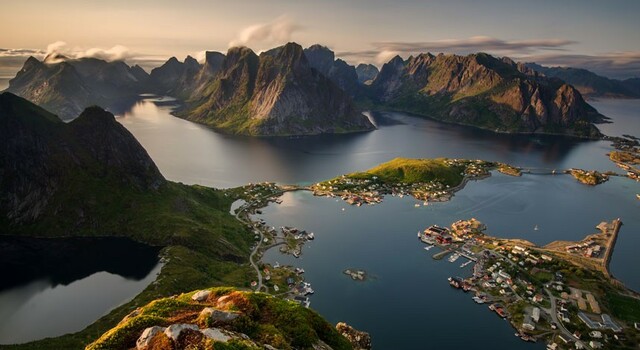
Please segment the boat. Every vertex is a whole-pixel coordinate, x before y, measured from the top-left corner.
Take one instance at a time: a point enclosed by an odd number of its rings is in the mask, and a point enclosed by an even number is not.
[[[640,194],[636,194],[637,199],[639,199],[640,201]]]
[[[421,233],[422,232],[418,231],[417,236],[419,238],[421,238]]]
[[[299,258],[300,255],[299,252],[295,251],[292,253],[295,258]]]
[[[460,265],[460,268],[463,268],[470,264],[470,263],[473,261],[469,260],[465,262]]]
[[[483,299],[479,297],[475,296],[472,299],[478,304],[484,304],[486,301]]]
[[[452,263],[456,261],[460,256],[460,254],[456,252],[457,253],[452,254],[448,259],[448,261]]]
[[[538,231],[539,229],[537,224],[536,226],[535,224],[534,231]]]
[[[279,268],[280,266],[279,262],[276,261],[274,265],[273,264],[273,268]]]
[[[428,245],[424,247],[424,250],[429,251],[432,247],[433,249],[433,245]]]
[[[428,206],[428,202],[426,201],[424,201],[423,204],[424,206]]]
[[[313,232],[312,232],[308,234],[307,237],[308,240],[314,240],[315,237]]]
[[[418,203],[414,204],[414,207],[420,207],[420,205],[421,204]]]

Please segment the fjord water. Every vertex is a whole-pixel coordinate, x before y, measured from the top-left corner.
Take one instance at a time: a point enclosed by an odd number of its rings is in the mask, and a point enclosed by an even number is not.
[[[511,327],[483,306],[474,305],[469,295],[449,289],[445,277],[469,273],[459,268],[460,262],[434,261],[416,239],[416,232],[432,224],[447,225],[456,220],[475,217],[486,223],[492,236],[524,238],[541,245],[559,239],[576,240],[596,231],[595,226],[601,221],[621,217],[624,222],[611,264],[612,273],[632,288],[640,291],[640,256],[635,250],[640,244],[640,202],[634,196],[640,192],[640,184],[624,178],[614,178],[597,188],[583,185],[566,175],[526,175],[517,179],[496,173],[488,179],[471,183],[449,202],[415,208],[413,199],[388,197],[382,205],[356,208],[328,198],[317,198],[306,192],[285,194],[283,204],[269,206],[261,216],[272,226],[292,225],[315,232],[317,239],[306,247],[301,259],[283,256],[275,250],[266,253],[265,261],[295,264],[306,269],[306,280],[311,282],[316,293],[312,298],[312,307],[333,322],[344,321],[372,333],[375,346],[382,349],[467,348],[493,349],[498,348],[520,349],[543,348],[541,344],[527,344],[514,337]],[[619,171],[606,155],[611,149],[608,142],[579,140],[555,136],[506,135],[441,123],[400,113],[375,113],[371,115],[380,129],[370,133],[289,138],[247,138],[221,135],[207,128],[171,116],[171,102],[148,99],[140,102],[118,119],[146,148],[165,176],[171,180],[220,187],[228,187],[263,181],[307,184],[353,171],[366,169],[396,157],[453,157],[501,161],[519,166],[548,169],[578,168]],[[615,135],[636,132],[638,125],[635,112],[640,110],[640,100],[599,101],[616,123],[601,126]],[[363,283],[353,282],[341,273],[348,267],[367,269],[375,278]]]
[[[80,331],[114,308],[133,298],[154,281],[161,268],[158,256],[158,249],[120,238],[89,238],[43,239],[2,236],[0,240],[0,265],[4,269],[0,285],[0,344],[21,343]]]

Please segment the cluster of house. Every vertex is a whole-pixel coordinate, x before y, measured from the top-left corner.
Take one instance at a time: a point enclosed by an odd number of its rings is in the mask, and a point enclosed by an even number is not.
[[[589,258],[595,258],[600,257],[603,251],[604,251],[603,247],[598,244],[595,241],[589,240],[584,242],[571,245],[565,247],[565,250],[569,253],[582,255]]]
[[[480,160],[474,160],[452,159],[448,159],[444,162],[449,166],[464,166],[466,167],[464,171],[461,175],[466,175],[470,177],[475,177],[484,176],[488,174],[487,167],[493,164]]]
[[[482,232],[486,230],[486,226],[476,219],[473,218],[468,220],[459,220],[455,222],[451,226],[451,234],[460,240],[467,240],[473,238],[481,241],[481,243],[484,242],[484,237],[482,237]]]
[[[425,229],[421,238],[424,242],[429,243],[433,241],[441,245],[447,245],[453,243],[453,237],[450,230],[436,225],[433,225]]]
[[[518,245],[514,245],[512,249],[507,253],[507,257],[517,264],[521,266],[525,266],[525,264],[537,265],[543,262],[549,262],[554,261],[552,257],[546,254],[535,254],[529,249]]]

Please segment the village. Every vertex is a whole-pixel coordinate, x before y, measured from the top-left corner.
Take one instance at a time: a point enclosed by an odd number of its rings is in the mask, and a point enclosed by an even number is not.
[[[463,182],[456,185],[445,184],[444,180],[436,179],[429,181],[391,181],[380,176],[367,173],[359,173],[343,175],[332,180],[314,184],[310,188],[316,196],[338,197],[351,205],[360,206],[365,204],[372,205],[382,203],[384,196],[389,195],[401,197],[411,196],[427,205],[431,202],[442,202],[450,200],[456,190],[460,190],[469,179],[479,180],[490,176],[490,170],[497,168],[495,163],[479,160],[445,159],[443,164],[452,169],[461,169],[459,175]],[[516,168],[500,164],[499,171],[516,175]]]
[[[632,344],[640,338],[640,324],[618,319],[611,311],[605,296],[608,292],[623,293],[627,290],[609,279],[607,265],[621,223],[619,219],[597,225],[601,233],[590,235],[580,242],[554,242],[544,247],[538,247],[527,241],[495,238],[485,234],[487,227],[476,219],[455,221],[450,227],[431,226],[418,233],[418,237],[425,245],[425,252],[435,248],[432,257],[437,260],[446,260],[451,263],[459,262],[461,269],[473,263],[472,275],[466,278],[451,276],[448,282],[453,288],[472,294],[472,300],[478,304],[485,304],[500,317],[508,320],[517,331],[515,335],[526,341],[546,341],[550,350],[625,348],[624,344]],[[298,228],[285,226],[278,228],[268,226],[263,219],[253,220],[250,215],[259,214],[268,203],[280,201],[279,197],[286,191],[300,189],[282,187],[269,183],[249,185],[241,195],[245,202],[235,210],[236,215],[254,232],[256,242],[252,249],[251,261],[258,274],[258,281],[252,282],[251,287],[310,307],[309,295],[314,293],[310,283],[304,281],[304,269],[277,264],[255,263],[266,250],[277,247],[284,253],[298,258],[302,253],[304,245],[315,238],[314,234]],[[399,195],[412,195],[415,184],[386,187],[373,179],[351,180],[344,178],[344,184],[367,184],[366,189]],[[366,271],[351,268],[344,271],[354,281],[366,280]]]
[[[453,287],[473,294],[472,300],[479,304],[485,304],[500,317],[508,320],[517,331],[515,335],[526,341],[546,340],[548,349],[597,349],[624,348],[640,335],[638,323],[625,323],[618,320],[601,304],[606,299],[601,288],[590,289],[596,284],[583,282],[588,277],[602,281],[602,285],[615,286],[601,270],[584,268],[585,264],[574,265],[571,258],[594,259],[600,267],[607,264],[606,253],[612,250],[620,223],[619,219],[597,225],[602,233],[590,236],[580,243],[564,242],[553,249],[538,247],[527,241],[499,239],[483,234],[487,227],[475,219],[456,221],[449,229],[433,225],[418,234],[418,238],[426,244],[425,251],[437,247],[440,251],[433,255],[433,259],[442,259],[449,254],[448,262],[454,262],[459,259],[467,259],[460,267],[474,262],[472,276],[465,278],[451,276],[448,283]],[[625,291],[612,286],[611,290],[617,293]]]

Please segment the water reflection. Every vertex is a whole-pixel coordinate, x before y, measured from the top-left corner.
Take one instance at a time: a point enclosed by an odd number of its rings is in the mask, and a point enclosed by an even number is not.
[[[79,331],[110,311],[138,294],[155,279],[161,268],[158,258],[158,249],[120,238],[93,238],[39,239],[0,236],[0,265],[3,269],[3,277],[0,282],[0,344],[21,343],[64,334]]]
[[[148,151],[165,176],[172,180],[218,187],[234,187],[250,182],[273,181],[284,183],[308,183],[334,177],[339,174],[365,169],[397,157],[413,157],[417,158],[438,157],[469,158],[502,161],[521,166],[558,169],[574,167],[604,170],[615,170],[615,166],[604,156],[609,148],[608,143],[581,140],[559,136],[498,134],[488,131],[446,124],[402,113],[382,112],[371,112],[371,116],[379,126],[377,131],[344,135],[320,135],[316,136],[260,138],[224,135],[205,127],[174,117],[170,113],[178,106],[165,99],[146,98],[138,102],[129,110],[121,114],[118,120],[131,131]]]

